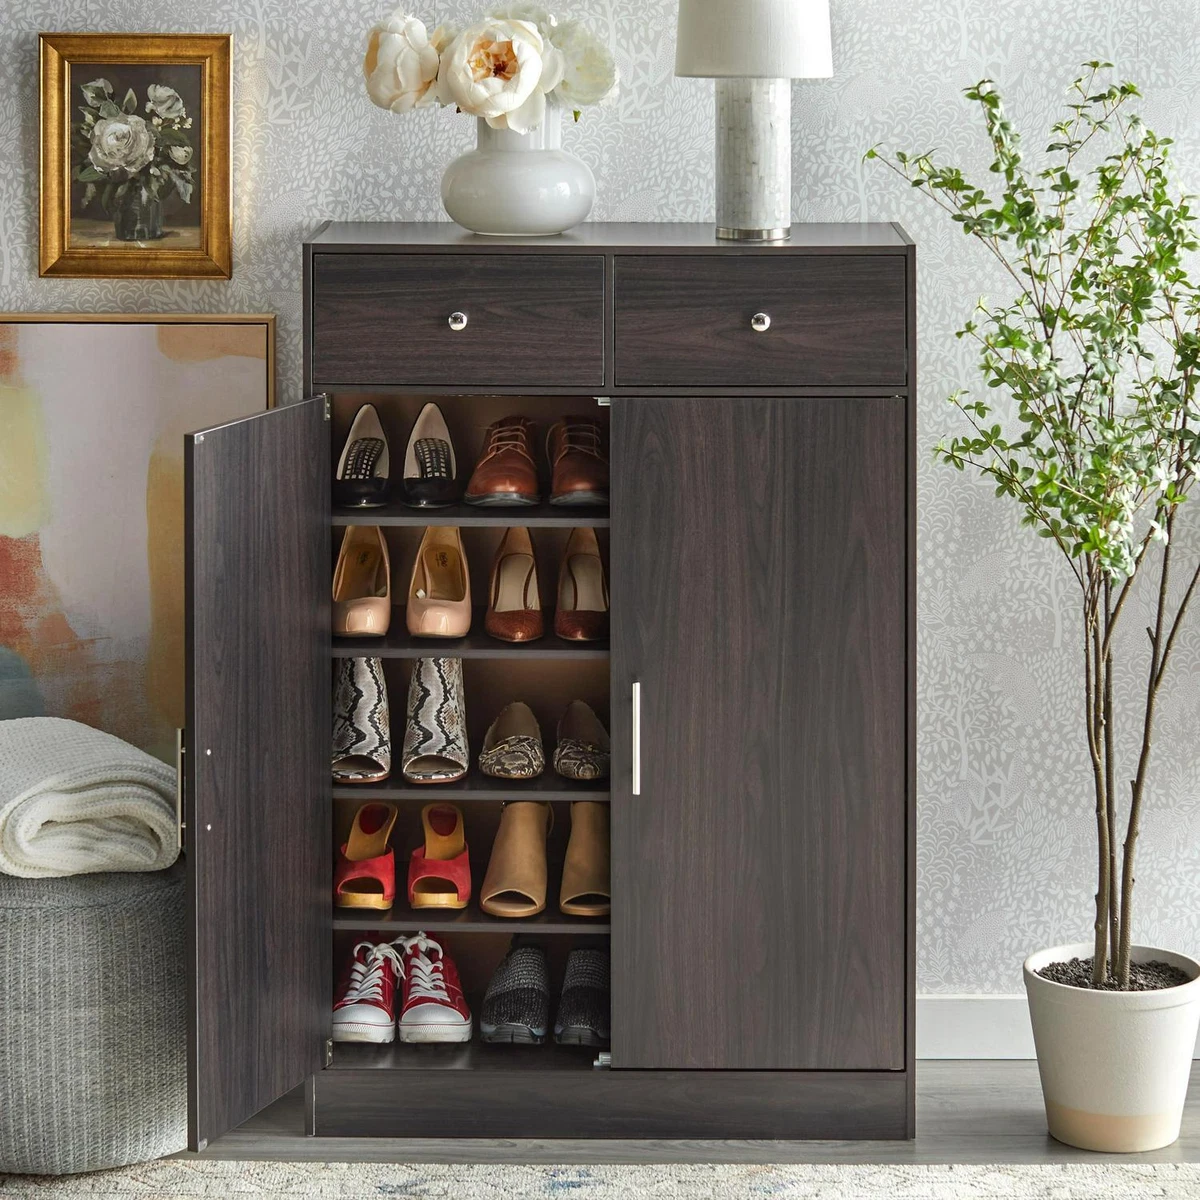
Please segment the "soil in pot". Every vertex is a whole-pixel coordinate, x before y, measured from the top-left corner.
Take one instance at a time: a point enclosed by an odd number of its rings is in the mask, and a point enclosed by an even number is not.
[[[1121,990],[1116,980],[1110,973],[1099,986],[1092,984],[1092,958],[1075,958],[1067,961],[1050,963],[1036,971],[1039,976],[1055,983],[1088,990],[1131,991],[1152,991],[1179,986],[1190,982],[1190,977],[1181,969],[1171,964],[1156,960],[1130,964],[1129,987]]]

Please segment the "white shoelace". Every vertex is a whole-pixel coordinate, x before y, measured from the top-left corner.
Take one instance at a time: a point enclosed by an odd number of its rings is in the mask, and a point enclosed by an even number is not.
[[[411,938],[397,940],[393,945],[400,947],[402,953],[417,949],[409,964],[409,1000],[416,998],[435,1000],[449,1004],[450,1000],[443,975],[443,950],[438,943],[429,939],[422,932]],[[429,957],[429,951],[436,951],[436,959]]]
[[[384,971],[390,968],[397,980],[403,975],[403,966],[399,955],[391,944],[375,944],[363,942],[355,946],[353,964],[348,985],[343,1003],[366,1002],[380,1004],[382,999]],[[369,951],[365,959],[358,959],[359,952],[365,948]]]

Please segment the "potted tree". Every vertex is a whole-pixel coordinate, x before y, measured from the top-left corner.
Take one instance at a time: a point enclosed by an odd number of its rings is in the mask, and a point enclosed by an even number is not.
[[[1095,810],[1097,884],[1090,940],[1033,952],[1023,966],[1049,1129],[1057,1139],[1087,1149],[1130,1151],[1161,1147],[1177,1139],[1200,1015],[1200,962],[1181,954],[1134,942],[1135,856],[1152,760],[1156,707],[1200,580],[1200,550],[1180,537],[1200,458],[1200,289],[1185,265],[1200,244],[1190,198],[1177,192],[1169,173],[1169,139],[1154,135],[1132,110],[1134,85],[1106,82],[1109,64],[1094,62],[1074,84],[1041,163],[1028,166],[994,84],[986,79],[964,93],[981,108],[991,151],[995,197],[931,154],[867,152],[933,199],[999,262],[1013,288],[1004,303],[982,302],[957,335],[977,345],[984,392],[957,392],[950,400],[965,420],[964,432],[941,441],[934,452],[948,466],[980,472],[1019,509],[1022,523],[1055,545],[1078,587],[1081,747],[1086,746]],[[1118,634],[1138,607],[1151,613],[1144,641],[1117,671]]]

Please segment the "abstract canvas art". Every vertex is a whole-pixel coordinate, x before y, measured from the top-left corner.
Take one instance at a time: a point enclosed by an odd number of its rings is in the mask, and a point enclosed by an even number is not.
[[[184,722],[183,434],[264,409],[272,402],[274,322],[272,317],[89,317],[0,315],[0,719],[29,715],[65,716],[107,730],[170,762],[174,757],[175,729]]]

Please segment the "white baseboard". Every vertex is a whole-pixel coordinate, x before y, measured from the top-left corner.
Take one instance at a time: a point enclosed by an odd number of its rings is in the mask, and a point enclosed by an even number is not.
[[[917,997],[916,1024],[916,1058],[921,1059],[1033,1059],[1035,1055],[1026,999],[1023,994],[924,994]],[[1200,1043],[1195,1056],[1200,1059]]]
[[[917,996],[916,1025],[916,1056],[920,1059],[1033,1059],[1035,1055],[1026,999],[1023,994],[926,994]]]

